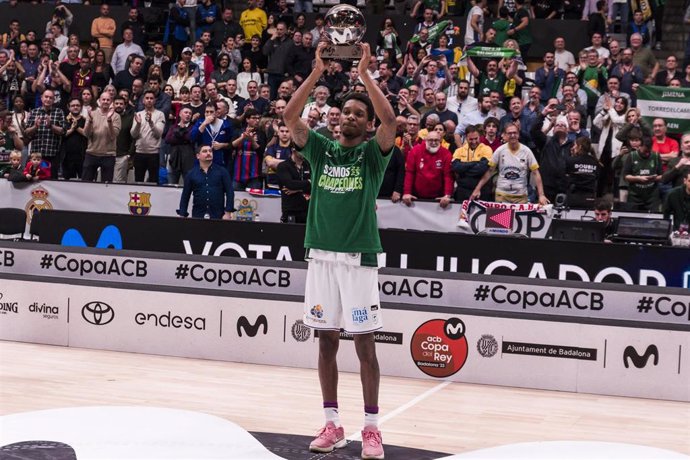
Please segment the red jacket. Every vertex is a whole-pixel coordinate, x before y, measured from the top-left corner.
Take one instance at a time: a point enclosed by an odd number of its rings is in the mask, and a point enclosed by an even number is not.
[[[211,82],[211,75],[214,70],[214,66],[213,61],[208,55],[204,55],[204,79],[203,83],[204,85]],[[202,83],[200,78],[197,78],[197,80],[200,84]],[[198,69],[200,73],[201,69]]]
[[[38,177],[39,180],[49,179],[51,176],[51,165],[49,161],[43,160],[34,171],[33,167],[33,163],[31,161],[27,162],[26,166],[24,170],[24,175],[30,174],[32,178]]]
[[[407,156],[405,168],[404,194],[411,194],[421,199],[435,199],[445,195],[452,196],[454,183],[451,170],[452,154],[448,149],[441,147],[434,155],[426,150],[426,142],[422,142],[411,149]]]

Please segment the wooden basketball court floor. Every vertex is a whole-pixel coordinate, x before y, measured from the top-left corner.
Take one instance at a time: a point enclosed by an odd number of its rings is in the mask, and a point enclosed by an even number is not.
[[[316,371],[301,369],[62,347],[0,341],[0,415],[36,410],[83,406],[124,405],[164,407],[202,412],[230,420],[248,431],[313,435],[322,423],[321,399]],[[653,446],[690,455],[690,403],[467,384],[383,376],[381,382],[381,428],[385,444],[445,452],[450,454],[520,442],[568,440],[603,441]],[[357,434],[363,422],[361,389],[358,374],[341,373],[339,391],[340,413],[347,436]]]

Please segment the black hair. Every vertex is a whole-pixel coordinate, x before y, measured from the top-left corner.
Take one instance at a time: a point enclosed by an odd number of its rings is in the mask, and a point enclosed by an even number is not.
[[[358,93],[352,92],[343,100],[343,108],[349,100],[354,100],[358,101],[362,103],[366,106],[367,112],[367,118],[369,121],[373,121],[375,116],[374,108],[373,104],[368,96],[362,93]]]
[[[483,125],[485,127],[489,124],[494,124],[497,128],[500,126],[500,122],[497,118],[493,117],[489,117],[485,119]]]
[[[611,212],[613,209],[613,203],[611,200],[604,198],[599,198],[595,201],[594,206],[594,210],[599,211],[606,211]]]
[[[475,132],[479,132],[478,128],[476,126],[470,125],[465,128],[465,136],[467,136],[467,135]]]

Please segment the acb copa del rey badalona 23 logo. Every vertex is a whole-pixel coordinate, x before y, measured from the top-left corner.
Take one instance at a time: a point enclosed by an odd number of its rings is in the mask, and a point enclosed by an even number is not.
[[[414,333],[410,343],[412,359],[417,367],[426,374],[433,377],[442,378],[450,376],[458,372],[464,365],[468,356],[468,344],[465,334],[466,330],[463,321],[458,318],[453,317],[446,319],[435,319],[427,321],[418,327]]]

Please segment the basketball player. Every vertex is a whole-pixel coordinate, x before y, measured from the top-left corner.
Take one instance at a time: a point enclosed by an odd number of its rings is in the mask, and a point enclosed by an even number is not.
[[[383,327],[378,290],[377,254],[382,252],[376,221],[376,199],[395,140],[396,120],[392,107],[366,69],[371,53],[368,43],[361,44],[362,55],[358,68],[369,95],[354,93],[344,99],[340,119],[341,135],[338,141],[332,141],[310,130],[300,117],[309,95],[326,68],[320,54],[326,45],[322,41],[317,48],[313,71],[294,94],[285,110],[284,121],[293,134],[293,141],[312,167],[312,191],[307,219],[305,243],[309,265],[306,284],[304,324],[319,330],[319,349],[318,366],[326,423],[309,446],[313,452],[330,452],[346,445],[344,430],[339,421],[337,394],[338,371],[336,358],[341,330],[354,334],[354,343],[359,360],[364,399],[365,419],[362,434],[362,459],[383,459],[384,453],[378,423],[378,394],[380,377],[373,332]],[[381,122],[373,139],[367,141],[367,133],[373,126],[375,114]]]

